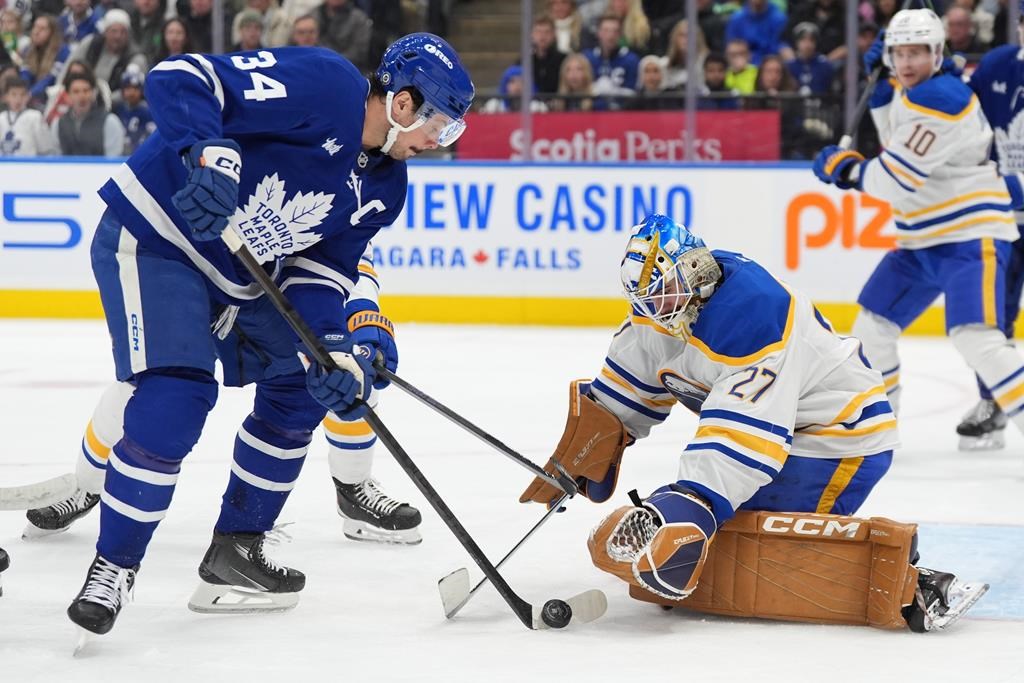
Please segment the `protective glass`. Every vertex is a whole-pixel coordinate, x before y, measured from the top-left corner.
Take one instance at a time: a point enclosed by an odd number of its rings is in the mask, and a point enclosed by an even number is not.
[[[465,119],[456,120],[445,114],[426,101],[417,112],[417,122],[409,129],[423,128],[425,133],[441,147],[448,147],[458,139],[466,129]]]

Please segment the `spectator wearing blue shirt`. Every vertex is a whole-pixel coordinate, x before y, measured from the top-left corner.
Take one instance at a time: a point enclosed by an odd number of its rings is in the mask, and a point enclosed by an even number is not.
[[[767,0],[746,0],[744,7],[731,16],[726,28],[726,43],[738,39],[745,40],[751,51],[751,63],[758,66],[764,57],[771,54],[777,54],[785,60],[793,59],[793,51],[783,39],[783,33],[787,23],[787,17],[783,12]]]
[[[796,58],[791,60],[787,61],[787,67],[797,84],[798,90],[802,95],[820,95],[832,92],[834,79],[834,68],[827,58],[818,52],[817,43],[819,28],[811,22],[805,22],[797,25],[794,29],[793,35],[796,46]]]
[[[113,107],[113,113],[117,115],[125,129],[125,155],[130,155],[157,129],[149,109],[148,105],[143,98],[143,73],[136,68],[128,67],[121,79],[121,91],[122,101]]]
[[[594,95],[614,95],[633,96],[638,82],[639,56],[626,47],[620,45],[622,34],[622,21],[614,15],[605,15],[600,20],[597,33],[598,45],[584,53],[592,68],[594,76],[593,91]],[[595,103],[595,109],[611,108],[616,109],[621,108],[621,103],[616,101],[601,100]]]
[[[103,16],[102,5],[94,9],[90,5],[89,0],[65,0],[65,9],[57,19],[66,45],[72,49],[79,43],[87,37],[98,32],[98,22]]]

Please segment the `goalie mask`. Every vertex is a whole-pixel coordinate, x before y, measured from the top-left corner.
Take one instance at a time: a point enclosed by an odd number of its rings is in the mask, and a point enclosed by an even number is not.
[[[634,313],[648,318],[674,336],[684,340],[690,336],[691,330],[704,303],[711,295],[721,275],[721,269],[702,240],[666,216],[654,214],[633,228],[625,256],[619,269],[625,295],[632,305]]]
[[[932,54],[932,74],[938,72],[942,65],[946,34],[942,21],[931,9],[909,9],[899,11],[894,15],[885,31],[884,42],[883,63],[890,70],[894,69],[892,51],[894,47],[904,45],[927,45]]]

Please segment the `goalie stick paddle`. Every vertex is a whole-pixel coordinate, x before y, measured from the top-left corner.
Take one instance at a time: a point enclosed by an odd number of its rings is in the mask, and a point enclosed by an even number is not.
[[[534,463],[465,418],[420,390],[385,367],[379,360],[373,364],[377,372],[407,393],[457,425],[463,428],[501,453],[558,489],[571,496],[579,492],[575,481],[564,473],[556,466],[556,475],[552,476]]]
[[[479,547],[438,493],[429,482],[373,410],[367,405],[366,421],[450,530],[495,587],[501,596],[524,625],[531,629],[544,628],[544,621],[537,627],[535,619],[536,608],[516,594]],[[267,297],[304,344],[315,361],[325,368],[337,369],[335,363],[307,323],[303,320],[278,287],[258,263],[238,234],[230,227],[220,235],[223,241],[264,291]]]
[[[27,510],[46,507],[69,497],[74,493],[77,487],[77,482],[74,474],[70,473],[32,484],[10,487],[0,487],[0,511]]]

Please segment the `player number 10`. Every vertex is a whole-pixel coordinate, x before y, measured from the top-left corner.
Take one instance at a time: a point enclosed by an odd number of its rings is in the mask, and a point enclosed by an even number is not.
[[[270,51],[258,51],[256,57],[252,57],[237,55],[230,58],[236,68],[249,72],[254,87],[243,91],[244,99],[262,101],[287,97],[287,91],[284,84],[261,73],[254,71],[256,69],[273,67],[276,63],[276,58]]]

